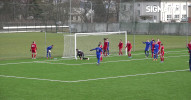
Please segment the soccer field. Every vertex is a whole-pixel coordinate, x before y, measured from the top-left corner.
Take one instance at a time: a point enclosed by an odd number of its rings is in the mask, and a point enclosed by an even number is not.
[[[114,56],[104,57],[103,60],[99,66],[96,65],[96,57],[90,57],[90,60],[78,60],[60,59],[60,58],[48,60],[42,58],[40,59],[7,60],[0,61],[0,99],[3,100],[190,100],[191,97],[190,92],[191,89],[190,84],[191,83],[190,76],[191,73],[188,70],[188,53],[186,49],[169,49],[165,51],[165,62],[160,64],[160,59],[156,62],[152,61],[151,57],[145,58],[144,52],[133,52],[132,55],[133,58],[129,58],[126,56]]]

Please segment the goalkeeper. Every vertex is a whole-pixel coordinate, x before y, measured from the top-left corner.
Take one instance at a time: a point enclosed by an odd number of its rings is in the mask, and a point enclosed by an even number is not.
[[[85,58],[84,55],[84,54],[81,50],[77,49],[76,48],[77,56],[79,56],[80,60],[83,60],[81,59],[85,60],[89,60],[89,58]]]
[[[51,59],[51,50],[53,47],[53,45],[49,46],[47,48],[47,60],[49,56]]]

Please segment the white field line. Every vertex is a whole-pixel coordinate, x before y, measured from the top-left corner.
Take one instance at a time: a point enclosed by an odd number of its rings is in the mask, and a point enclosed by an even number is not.
[[[25,62],[12,63],[8,63],[0,64],[0,66],[7,65],[21,64],[30,63],[41,63],[54,64],[58,64],[71,65],[79,65],[92,64],[97,64],[95,63],[89,63],[75,64],[59,63],[49,63],[53,61],[61,61],[58,59],[56,60],[49,60],[39,61]],[[130,60],[121,60],[113,61],[101,62],[104,63],[113,62],[126,61],[140,60],[142,59],[132,59]],[[164,58],[166,58],[173,57],[171,58],[176,57],[187,56],[189,55],[181,55],[179,56],[169,56]],[[174,52],[176,53],[177,52],[188,51],[186,50],[182,50],[180,51],[170,51],[165,53],[167,53],[172,52],[170,53]],[[145,53],[139,53],[137,54],[133,54],[136,55],[141,55]],[[148,59],[153,59],[151,58],[143,58],[143,60]],[[108,56],[111,57],[115,57],[113,56]],[[46,61],[51,61],[49,62]]]
[[[85,63],[75,64],[61,63],[57,63],[42,61],[34,61],[32,62],[24,62],[14,63],[10,63],[0,64],[0,66],[7,65],[16,64],[31,63],[43,63],[44,65],[44,63],[48,64],[63,65],[76,66],[83,65],[87,65],[96,64],[96,62],[90,63]],[[152,58],[143,58],[141,59],[136,59],[122,60],[109,61],[101,62],[102,63],[109,63],[122,62],[137,61],[145,60],[150,59],[154,59]],[[164,58],[173,58],[185,56],[189,56],[187,55],[182,55],[178,56],[169,56]]]
[[[183,70],[179,70],[169,71],[157,72],[149,73],[139,74],[129,75],[117,76],[109,77],[99,78],[91,79],[81,80],[71,81],[57,80],[48,79],[34,78],[25,77],[13,76],[4,75],[0,75],[0,77],[11,78],[24,79],[35,80],[46,81],[55,82],[68,83],[72,83],[85,82],[90,81],[103,80],[114,79],[119,78],[123,78],[137,76],[144,76],[151,75],[160,74],[171,73],[178,72],[189,71],[189,69],[185,69]]]
[[[136,61],[138,61],[150,59],[154,59],[152,58],[143,58],[141,59],[136,59],[122,60],[109,61],[101,62],[102,63],[109,63],[122,62]],[[87,63],[75,64],[59,63],[46,62],[44,63],[50,64],[63,65],[72,65],[70,66],[74,65],[73,66],[83,65],[87,65],[96,64],[96,62],[91,63]],[[183,55],[179,56],[169,56],[164,58],[173,58],[185,56],[189,56],[187,55]]]

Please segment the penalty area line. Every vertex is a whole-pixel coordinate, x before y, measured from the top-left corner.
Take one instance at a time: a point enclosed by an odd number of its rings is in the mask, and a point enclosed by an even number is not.
[[[150,73],[138,74],[131,75],[117,76],[109,77],[99,78],[91,79],[81,80],[71,81],[57,80],[48,79],[34,78],[24,77],[14,76],[0,75],[0,77],[9,78],[24,79],[32,80],[45,81],[54,82],[69,83],[73,83],[86,82],[90,81],[103,80],[113,79],[122,78],[131,77],[142,76],[153,75],[160,74],[171,73],[180,72],[189,71],[189,69],[185,69],[181,70],[173,70],[169,71],[157,72]]]

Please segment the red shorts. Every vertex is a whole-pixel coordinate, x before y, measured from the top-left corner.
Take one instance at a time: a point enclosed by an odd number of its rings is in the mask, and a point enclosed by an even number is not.
[[[154,53],[154,49],[152,49],[152,53]]]
[[[120,51],[122,51],[122,48],[119,48]]]
[[[32,50],[32,53],[36,53],[36,50]]]
[[[107,47],[103,47],[103,50],[106,51],[107,49]]]
[[[161,56],[164,56],[164,52],[163,53],[162,51]]]
[[[132,50],[130,49],[127,50],[128,52]]]

